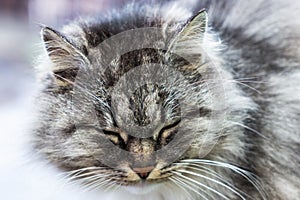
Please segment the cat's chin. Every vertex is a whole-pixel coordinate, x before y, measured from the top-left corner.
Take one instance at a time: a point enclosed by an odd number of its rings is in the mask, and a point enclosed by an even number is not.
[[[157,189],[160,184],[158,183],[151,183],[143,182],[139,182],[139,183],[132,185],[127,186],[123,186],[123,189],[128,192],[132,194],[141,195],[147,194],[151,192],[152,192]]]

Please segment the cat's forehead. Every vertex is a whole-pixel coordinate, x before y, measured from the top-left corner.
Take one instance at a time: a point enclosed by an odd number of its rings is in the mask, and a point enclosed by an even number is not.
[[[165,94],[162,88],[155,84],[149,83],[135,89],[132,93],[120,92],[114,95],[115,97],[111,105],[115,108],[114,110],[117,117],[117,121],[121,121],[127,124],[132,124],[140,126],[144,126],[155,123],[155,124],[159,124],[163,122],[165,117],[163,105],[165,101]]]

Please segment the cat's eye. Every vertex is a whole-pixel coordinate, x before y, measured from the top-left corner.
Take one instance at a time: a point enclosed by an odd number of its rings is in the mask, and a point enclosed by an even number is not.
[[[94,126],[84,125],[80,125],[82,124],[78,125],[77,124],[76,128],[81,129],[93,129],[99,132],[100,133],[104,134],[112,143],[121,147],[124,147],[127,142],[128,138],[128,136],[124,133],[118,130],[113,128],[109,129],[101,129]]]
[[[124,147],[127,141],[127,135],[117,130],[113,130],[103,129],[101,130],[112,143],[119,146]]]
[[[159,132],[158,135],[157,140],[160,145],[165,145],[169,143],[172,140],[174,136],[177,131],[178,127],[180,123],[180,120],[177,120],[173,122],[164,126]]]

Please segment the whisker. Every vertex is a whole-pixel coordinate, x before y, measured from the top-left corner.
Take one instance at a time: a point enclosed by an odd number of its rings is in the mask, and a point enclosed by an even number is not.
[[[72,180],[87,176],[94,175],[92,174],[97,174],[100,172],[98,171],[93,171],[91,172],[81,173],[73,175],[67,179],[70,181],[72,181]]]
[[[121,189],[119,188],[123,185],[119,182],[117,181],[115,181],[115,187],[112,191],[112,193],[113,193],[119,189]]]
[[[104,167],[88,167],[84,168],[81,168],[79,169],[66,172],[61,173],[63,174],[72,174],[78,172],[89,170],[98,169],[107,169]]]
[[[82,178],[80,179],[73,180],[73,182],[91,182],[91,181],[103,178],[103,179],[108,177],[111,175],[101,175],[95,174],[97,175]]]
[[[103,170],[108,168],[100,167],[85,167],[87,168],[83,168],[79,169],[66,172],[60,173],[58,176],[63,180],[68,179],[66,180],[71,179],[73,178],[71,177],[76,177],[82,174],[89,173],[89,171],[93,170],[97,171],[98,170]]]
[[[177,181],[179,182],[177,183],[180,183],[184,186],[188,188],[192,191],[194,192],[206,200],[210,200],[206,198],[208,197],[206,197],[201,193],[193,187],[189,185],[192,183],[186,182],[182,180],[178,177],[173,176],[173,177],[170,178],[173,179]]]
[[[223,82],[231,82],[239,84],[248,88],[258,93],[258,94],[262,94],[262,92],[261,92],[255,88],[245,83],[259,83],[261,84],[265,82],[259,81],[241,81],[244,79],[205,79],[194,83],[195,84],[203,83],[207,83],[208,81],[212,83],[216,83],[221,82],[220,84],[223,84]]]
[[[106,185],[105,188],[106,186],[105,191],[109,191],[112,187],[116,186],[116,184],[117,182],[111,179],[111,182]]]
[[[248,88],[258,93],[258,94],[262,94],[262,92],[261,92],[255,88],[251,86],[250,86],[244,82],[237,81],[233,80],[229,81],[232,82],[239,84]]]
[[[87,185],[86,184],[84,188],[83,186],[84,191],[88,192],[89,191],[96,190],[98,188],[103,188],[103,186],[106,186],[104,185],[112,179],[101,178],[96,179],[95,181],[93,181]]]
[[[213,197],[212,193],[209,192],[200,186],[196,184],[184,179],[180,177],[176,177],[180,179],[187,184],[189,184],[189,185],[197,190],[199,190],[205,194],[206,195],[208,195],[205,197],[213,200],[216,198],[214,197]]]
[[[173,173],[177,174],[176,175],[181,177],[200,186],[202,186],[202,187],[207,189],[208,190],[209,190],[223,198],[227,200],[231,200],[230,199],[216,190],[208,186],[206,186],[206,185],[194,180],[194,179],[188,177],[183,175],[182,174],[175,171]]]
[[[231,122],[233,124],[240,126],[255,133],[260,136],[264,138],[265,139],[269,139],[261,133],[254,129],[249,127],[249,126],[243,124],[238,122],[228,121]]]
[[[217,161],[208,160],[200,159],[185,159],[187,160],[182,160],[181,163],[188,163],[186,164],[193,163],[200,163],[202,164],[214,166],[226,168],[230,169],[235,172],[242,176],[250,182],[256,189],[264,200],[267,199],[264,191],[262,186],[258,180],[258,178],[253,174],[236,166],[230,164]]]
[[[176,170],[176,171],[188,174],[195,176],[200,177],[213,182],[226,188],[232,192],[237,195],[242,199],[245,200],[245,198],[238,192],[232,188],[222,182],[211,178],[200,174],[195,173],[190,171],[184,170]]]
[[[91,181],[85,183],[81,183],[82,185],[81,187],[84,192],[86,192],[91,191],[91,187],[93,186],[100,181],[106,180],[103,178],[94,177],[94,178],[90,180]]]
[[[215,172],[211,169],[198,164],[191,163],[184,167],[186,167],[186,168],[195,170],[203,172],[212,176],[218,179],[227,185],[235,190],[241,194],[245,195],[246,196],[251,199],[254,199],[247,194],[230,183],[226,181],[223,180],[227,179],[223,176],[221,176]],[[194,166],[196,167],[191,167]]]
[[[191,199],[191,194],[187,191],[186,186],[181,183],[175,179],[174,179],[171,177],[167,178],[186,193],[189,199]]]

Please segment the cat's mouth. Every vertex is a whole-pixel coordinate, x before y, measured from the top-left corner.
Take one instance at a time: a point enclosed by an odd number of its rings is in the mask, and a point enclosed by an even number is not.
[[[66,177],[70,181],[78,182],[84,187],[90,188],[95,188],[99,186],[99,188],[103,188],[108,190],[115,187],[114,186],[122,188],[127,191],[131,193],[138,194],[145,194],[150,192],[157,188],[157,186],[165,182],[167,182],[172,174],[173,167],[168,166],[163,168],[154,167],[150,167],[136,168],[127,166],[126,169],[119,170],[113,169],[109,167],[100,166],[98,167],[94,166],[92,167],[88,167],[72,170],[66,173]]]
[[[123,177],[123,181],[124,181],[122,185],[129,186],[135,186],[140,188],[147,187],[147,185],[152,184],[158,184],[162,182],[169,180],[167,179],[173,174],[170,172],[173,168],[168,166],[163,168],[164,169],[160,169],[156,167],[136,168],[129,168],[127,172],[126,173],[125,177]]]
[[[168,177],[172,176],[171,175],[167,175],[169,176],[159,177],[154,179],[148,179],[144,180],[146,179],[136,180],[127,180],[121,183],[121,185],[128,186],[147,187],[145,186],[153,184],[158,184],[164,182],[168,180]]]

